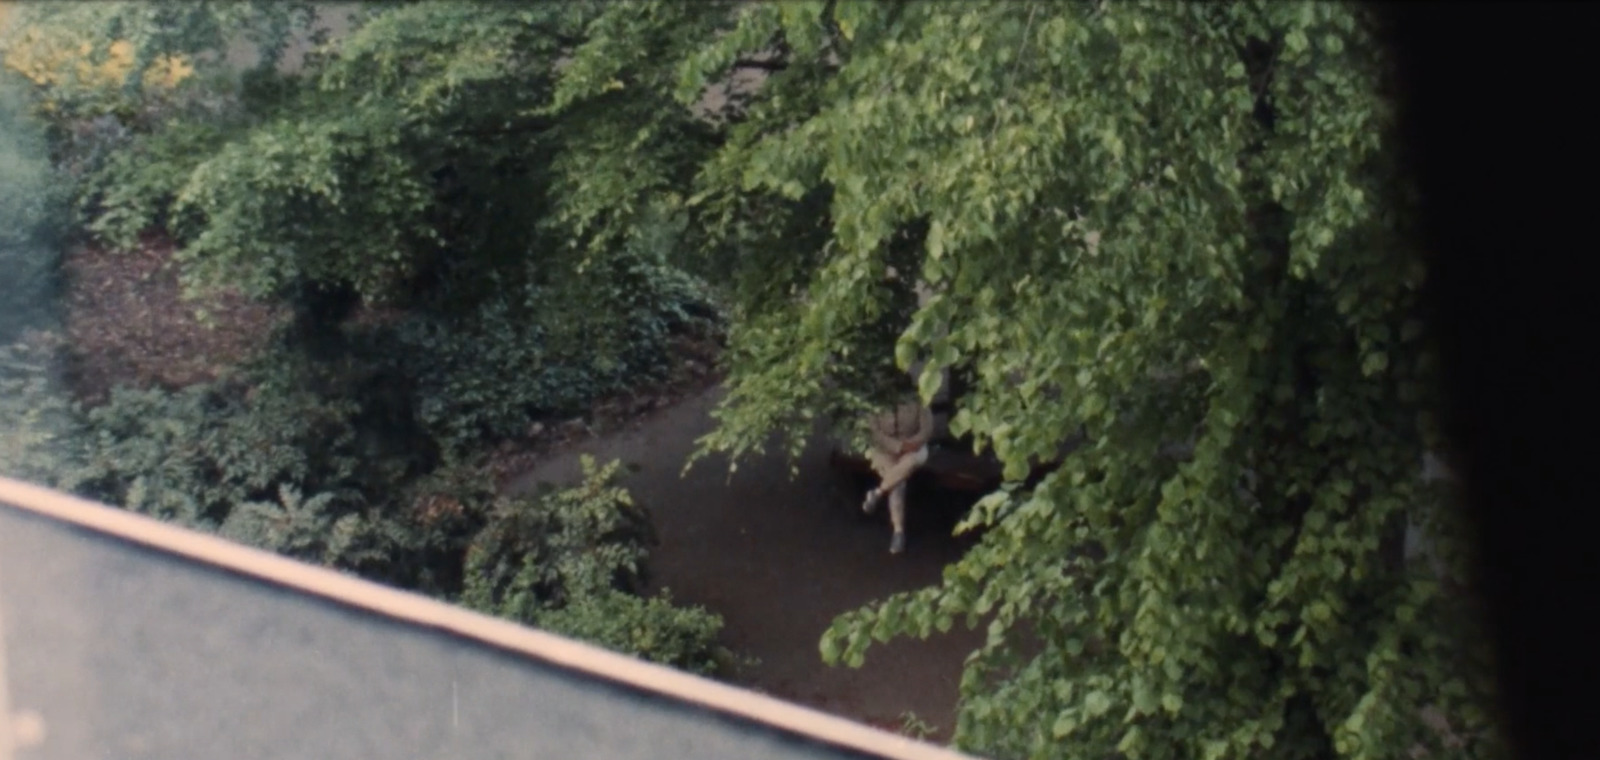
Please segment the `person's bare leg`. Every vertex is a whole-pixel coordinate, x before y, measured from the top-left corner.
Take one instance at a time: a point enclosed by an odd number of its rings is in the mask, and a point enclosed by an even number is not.
[[[926,461],[926,456],[920,456],[918,451],[899,457],[897,461],[882,474],[882,481],[877,489],[882,492],[887,493],[904,484],[921,464]]]
[[[925,447],[913,453],[896,457],[876,451],[872,452],[872,463],[875,470],[879,473],[881,481],[878,487],[868,492],[862,508],[869,514],[875,510],[878,501],[907,482],[916,469],[927,462],[929,455],[928,449]]]
[[[893,533],[890,548],[890,553],[897,554],[903,552],[905,547],[905,521],[907,484],[903,481],[892,490],[889,497],[891,522],[893,526]]]
[[[880,486],[868,490],[862,506],[864,513],[872,514],[883,497],[887,492],[881,487],[881,483],[894,468],[897,460],[891,455],[877,450],[871,450],[869,454],[869,459],[872,469],[880,476]]]

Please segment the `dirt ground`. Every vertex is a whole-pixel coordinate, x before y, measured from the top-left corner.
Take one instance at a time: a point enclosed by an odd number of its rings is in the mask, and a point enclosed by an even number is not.
[[[507,485],[512,489],[529,489],[542,482],[563,485],[577,481],[580,455],[588,452],[602,461],[620,459],[635,469],[625,482],[634,497],[651,508],[662,541],[650,557],[654,585],[669,588],[676,600],[705,606],[725,617],[724,641],[739,654],[759,660],[732,675],[731,680],[778,697],[898,731],[908,711],[938,730],[928,738],[945,741],[953,726],[960,671],[965,655],[981,644],[983,633],[958,627],[926,641],[904,640],[872,648],[862,669],[824,666],[817,647],[822,633],[836,615],[897,592],[936,583],[945,564],[958,558],[963,547],[949,532],[965,504],[960,498],[913,491],[908,523],[909,550],[899,557],[888,554],[889,528],[882,508],[874,519],[860,516],[858,484],[829,466],[827,445],[815,444],[802,455],[798,476],[791,480],[781,454],[744,461],[730,478],[725,459],[703,460],[683,478],[679,474],[698,437],[711,429],[710,411],[721,394],[714,388],[641,418],[623,431],[583,441],[544,459]]]
[[[71,349],[73,383],[79,396],[91,402],[102,401],[112,386],[123,384],[177,388],[214,379],[265,345],[274,326],[287,318],[286,310],[251,301],[233,293],[217,293],[193,302],[184,300],[170,240],[150,235],[138,249],[119,252],[92,245],[72,250],[65,259],[67,315],[64,334]],[[211,314],[209,325],[198,317],[201,310]]]

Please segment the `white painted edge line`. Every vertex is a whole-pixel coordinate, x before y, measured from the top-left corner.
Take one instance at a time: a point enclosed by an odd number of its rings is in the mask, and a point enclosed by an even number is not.
[[[971,760],[971,756],[802,706],[454,606],[415,593],[405,592],[165,523],[135,513],[0,476],[0,506],[5,505],[209,565],[231,571],[398,620],[442,630],[558,666],[729,715],[741,717],[828,744],[897,760]],[[8,728],[0,728],[0,760],[11,760],[4,753],[11,737]]]

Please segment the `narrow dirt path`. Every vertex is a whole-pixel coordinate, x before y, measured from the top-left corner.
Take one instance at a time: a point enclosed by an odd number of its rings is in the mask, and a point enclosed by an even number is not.
[[[964,656],[982,643],[982,632],[958,628],[925,641],[909,640],[873,647],[862,669],[824,666],[818,651],[819,637],[836,615],[897,592],[936,583],[945,564],[957,559],[963,547],[949,535],[961,505],[913,492],[908,523],[909,550],[899,557],[889,555],[887,518],[865,519],[858,514],[859,495],[850,479],[829,467],[827,446],[817,443],[804,453],[792,480],[781,454],[746,460],[730,478],[725,459],[703,460],[683,478],[679,474],[698,437],[712,428],[709,412],[721,396],[716,387],[640,420],[623,432],[574,444],[510,481],[510,490],[530,489],[542,482],[563,485],[577,481],[579,454],[592,454],[603,462],[618,458],[635,469],[624,482],[634,496],[652,510],[662,543],[650,556],[654,585],[669,588],[676,600],[705,606],[726,618],[725,642],[741,655],[760,659],[731,676],[734,681],[772,695],[894,730],[908,711],[937,728],[931,739],[946,740],[953,725],[959,675]]]

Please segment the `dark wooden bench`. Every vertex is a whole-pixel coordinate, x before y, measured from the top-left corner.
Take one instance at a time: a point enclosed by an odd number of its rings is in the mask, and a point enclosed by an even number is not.
[[[943,489],[970,492],[984,492],[998,487],[1002,481],[1002,467],[992,457],[982,456],[947,447],[937,446],[930,451],[928,462],[919,469],[912,478],[926,480]],[[834,467],[864,477],[874,476],[869,460],[864,456],[835,448],[831,454],[831,461]]]

